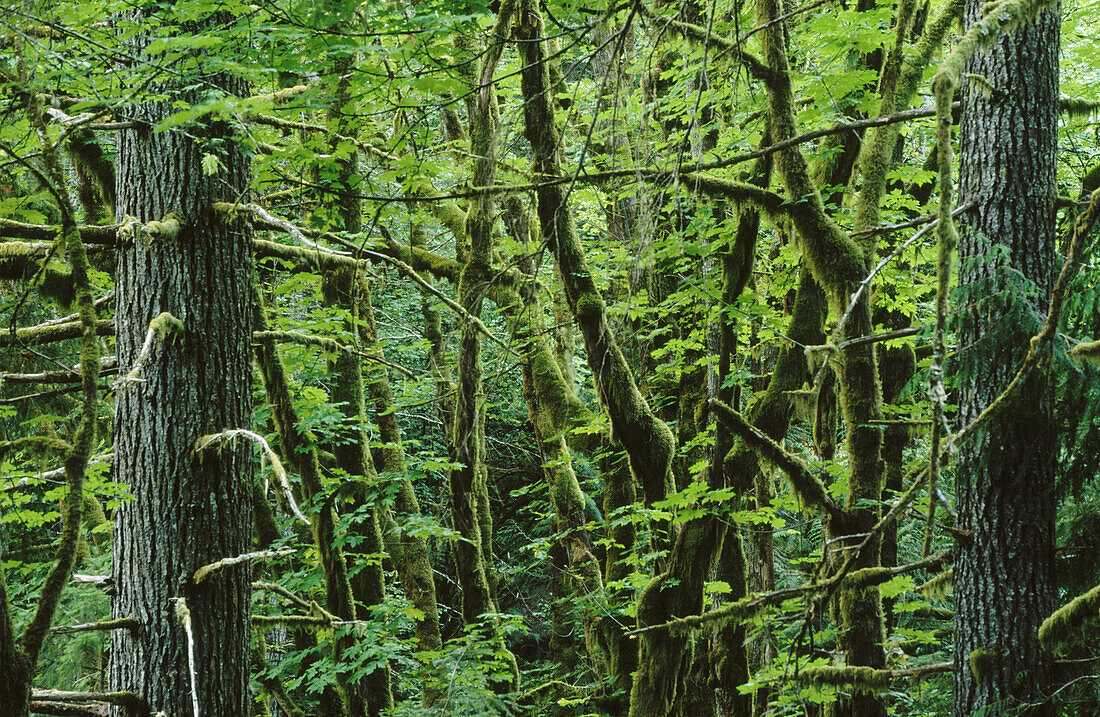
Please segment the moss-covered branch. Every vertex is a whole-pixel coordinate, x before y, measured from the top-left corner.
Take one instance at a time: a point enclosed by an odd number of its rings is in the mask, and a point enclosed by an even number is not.
[[[785,451],[782,447],[759,429],[751,424],[740,414],[721,401],[711,399],[709,404],[719,419],[748,444],[760,452],[761,456],[781,469],[787,476],[793,489],[811,510],[823,512],[833,518],[841,517],[842,510],[831,498],[820,478],[812,473],[801,460]]]
[[[342,353],[361,357],[393,368],[408,377],[414,379],[418,377],[410,369],[390,361],[377,354],[360,351],[357,347],[349,344],[342,344],[331,338],[294,331],[266,331],[262,332],[253,332],[253,338],[257,340],[270,338],[283,343],[294,343],[309,346],[316,346],[329,353],[338,354]]]
[[[1048,651],[1057,652],[1077,642],[1081,637],[1081,627],[1086,620],[1096,620],[1100,611],[1100,584],[1060,608],[1042,622],[1038,632],[1039,640]]]
[[[79,632],[94,631],[107,631],[123,629],[132,630],[136,629],[141,623],[135,618],[131,617],[125,617],[104,621],[64,626],[55,626],[50,628],[50,634],[70,634]]]
[[[81,321],[60,324],[47,324],[31,327],[18,328],[13,331],[0,332],[0,347],[17,346],[34,346],[83,337],[86,327]],[[113,319],[92,319],[92,325],[93,336],[113,336],[115,331]],[[94,370],[97,375],[99,370]]]
[[[241,555],[225,558],[203,566],[196,570],[191,580],[193,584],[199,584],[208,578],[215,572],[223,568],[258,559],[266,559],[294,554],[297,550],[290,548],[277,550],[249,552]]]
[[[65,459],[67,492],[62,511],[62,529],[55,560],[44,582],[34,614],[27,626],[21,639],[22,650],[33,671],[65,586],[69,582],[76,557],[84,511],[83,487],[86,468],[97,440],[98,396],[98,379],[100,363],[99,335],[100,329],[92,296],[88,258],[68,195],[56,149],[43,122],[38,100],[32,100],[28,113],[40,139],[45,167],[49,181],[47,188],[55,197],[61,210],[61,242],[68,258],[74,291],[74,302],[79,318],[77,335],[82,340],[80,353],[82,402],[77,427],[73,433],[72,446]]]

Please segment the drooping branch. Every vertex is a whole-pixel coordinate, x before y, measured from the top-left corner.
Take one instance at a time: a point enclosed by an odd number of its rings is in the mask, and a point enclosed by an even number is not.
[[[294,493],[290,485],[288,474],[278,456],[264,438],[255,432],[244,429],[230,429],[220,433],[200,437],[196,442],[195,451],[197,453],[221,441],[227,441],[237,437],[243,437],[259,445],[264,455],[270,461],[273,471],[278,479],[286,500],[294,515],[307,526],[312,522],[303,514],[294,499]]]
[[[832,499],[820,479],[810,471],[801,460],[787,452],[768,436],[747,421],[740,414],[719,400],[711,399],[708,406],[715,411],[718,418],[749,445],[757,449],[765,459],[777,466],[787,475],[792,487],[802,500],[812,509],[823,512],[834,518],[839,517],[843,511]]]

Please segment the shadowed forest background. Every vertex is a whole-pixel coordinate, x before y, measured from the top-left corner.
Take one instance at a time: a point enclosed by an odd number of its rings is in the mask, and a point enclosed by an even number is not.
[[[624,0],[129,2],[11,2],[0,23],[0,716],[342,717],[438,715],[681,716],[1079,715],[1100,712],[1100,231],[1100,11],[1085,0],[815,0]]]

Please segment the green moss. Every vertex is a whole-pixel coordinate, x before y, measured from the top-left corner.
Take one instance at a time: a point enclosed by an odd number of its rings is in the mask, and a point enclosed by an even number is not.
[[[1100,340],[1096,341],[1080,343],[1072,349],[1067,351],[1067,355],[1077,359],[1086,361],[1095,365],[1100,366]]]
[[[1100,609],[1100,584],[1076,598],[1057,610],[1040,625],[1038,636],[1040,641],[1046,649],[1056,652],[1082,640],[1087,632],[1080,629],[1087,619],[1096,620]]]
[[[992,676],[992,674],[996,669],[1001,659],[1001,654],[998,648],[991,646],[984,646],[976,649],[971,652],[968,657],[968,663],[970,671],[975,681],[979,683],[983,683]]]
[[[1081,98],[1062,97],[1059,102],[1061,111],[1067,114],[1072,118],[1086,118],[1100,110],[1100,100]]]
[[[119,242],[140,242],[147,247],[158,241],[173,241],[180,238],[184,223],[177,213],[170,212],[161,220],[155,220],[142,224],[133,217],[125,216],[121,219],[117,234]]]
[[[821,666],[802,669],[797,676],[799,681],[815,687],[849,687],[854,693],[873,694],[882,694],[889,690],[892,674],[890,670],[875,669],[864,666]]]
[[[587,292],[580,295],[575,302],[574,311],[576,317],[578,321],[583,321],[593,322],[601,318],[605,310],[605,305],[601,297],[594,292]]]

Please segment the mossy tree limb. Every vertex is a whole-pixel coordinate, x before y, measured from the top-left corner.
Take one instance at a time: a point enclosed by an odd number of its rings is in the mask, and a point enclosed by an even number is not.
[[[493,197],[485,195],[472,199],[467,212],[464,237],[470,242],[464,251],[458,251],[465,260],[458,284],[458,293],[465,320],[459,345],[454,425],[450,443],[451,470],[449,478],[453,522],[462,539],[453,543],[458,580],[462,591],[462,613],[465,624],[475,625],[485,616],[497,613],[492,574],[492,519],[490,514],[485,456],[485,399],[482,375],[481,336],[477,326],[490,275],[494,226],[496,221]],[[474,184],[491,184],[495,175],[498,146],[499,120],[494,81],[494,75],[508,37],[516,4],[513,0],[503,0],[480,62],[478,84],[474,91],[470,130]],[[498,635],[499,649],[506,654],[512,665],[511,680],[494,683],[498,691],[510,691],[518,687],[518,667]]]
[[[65,455],[64,468],[67,491],[62,510],[62,527],[54,561],[47,574],[32,615],[21,637],[16,642],[2,569],[0,569],[0,707],[15,717],[22,717],[28,713],[31,696],[30,686],[42,648],[76,560],[84,510],[84,481],[86,469],[96,443],[97,429],[97,400],[100,356],[95,305],[92,298],[88,258],[65,187],[56,147],[42,120],[42,108],[36,94],[32,96],[27,110],[41,143],[45,174],[38,176],[58,204],[62,220],[60,241],[68,258],[79,322],[82,403],[77,426]]]
[[[406,533],[392,514],[387,514],[385,536],[387,549],[396,566],[406,597],[422,615],[414,627],[420,651],[438,651],[442,646],[434,578],[428,543],[422,535]],[[411,481],[408,475],[401,431],[397,421],[396,406],[388,374],[383,366],[366,384],[383,447],[381,451],[381,470],[392,476],[400,476],[400,482],[393,508],[402,516],[416,516],[420,514],[420,507]],[[369,285],[364,285],[360,295],[360,312],[359,335],[365,346],[374,348],[380,354],[377,329]],[[433,674],[429,665],[424,672],[422,700],[425,707],[433,707],[442,694],[440,676]],[[358,279],[365,284],[364,276]]]
[[[843,352],[840,375],[841,396],[851,468],[847,508],[843,520],[830,520],[829,530],[834,536],[870,533],[878,518],[877,504],[882,492],[881,428],[871,422],[882,418],[882,401],[873,346],[852,345]],[[820,193],[810,176],[807,161],[795,147],[777,154],[777,168],[786,190],[795,203],[790,212],[809,268],[838,307],[868,271],[869,258],[863,249],[827,215]],[[881,669],[885,666],[884,633],[878,590],[868,589],[840,594],[841,643],[849,665]],[[768,89],[768,104],[773,140],[779,141],[796,135],[794,105],[783,25],[774,23],[762,31],[763,60],[775,75]],[[838,715],[885,715],[885,703],[873,695],[856,695],[835,705]],[[858,301],[845,328],[846,339],[872,334],[870,299],[864,294]],[[780,16],[775,0],[757,0],[757,22],[764,26]],[[855,568],[876,566],[879,559],[878,540],[862,549]]]
[[[334,543],[337,518],[330,504],[321,502],[323,495],[318,447],[312,434],[301,429],[298,415],[293,403],[289,382],[274,339],[267,338],[256,341],[254,348],[257,362],[285,459],[299,474],[303,501],[312,509],[310,524],[313,541],[317,549],[325,579],[326,611],[343,619],[352,620],[356,618],[354,597],[343,552]],[[267,323],[258,290],[254,294],[254,326],[259,331],[267,331]],[[349,709],[349,686],[342,675],[338,680],[341,708],[346,715]]]
[[[537,192],[540,228],[558,263],[567,300],[584,339],[588,358],[600,398],[610,417],[613,435],[625,447],[632,472],[650,501],[660,500],[673,487],[671,466],[674,440],[669,427],[657,418],[638,389],[635,378],[608,324],[606,306],[589,270],[567,198],[567,189],[559,184],[542,185]],[[550,178],[563,176],[559,156],[559,130],[555,123],[542,17],[537,4],[527,0],[522,3],[516,33],[519,38],[523,67],[521,85],[525,102],[525,132],[534,153],[536,171]],[[665,710],[676,701],[689,661],[679,640],[671,644],[662,638],[659,645],[642,644],[631,700],[631,713],[640,715]],[[654,619],[653,610],[661,614],[670,609],[681,615],[701,606],[701,585],[708,566],[696,564],[697,574],[673,590],[684,593],[685,599],[667,602],[660,585],[651,585],[639,600],[640,619]],[[699,586],[697,606],[694,601],[696,580]],[[683,556],[693,545],[680,551]]]
[[[1082,639],[1081,627],[1089,620],[1096,621],[1100,610],[1100,584],[1085,593],[1075,598],[1061,607],[1043,621],[1038,632],[1039,641],[1052,653],[1072,645]]]

